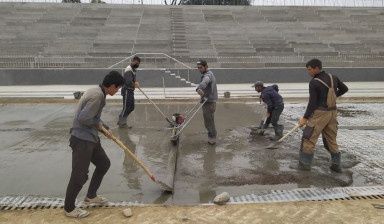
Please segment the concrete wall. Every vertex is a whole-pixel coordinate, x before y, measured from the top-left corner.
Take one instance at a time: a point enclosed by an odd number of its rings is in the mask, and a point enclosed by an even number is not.
[[[109,69],[0,69],[0,86],[17,85],[83,85],[100,83],[105,75],[111,70]],[[212,69],[217,78],[218,84],[247,83],[252,83],[257,80],[261,80],[265,82],[287,83],[298,82],[307,82],[310,78],[306,73],[305,68],[287,68],[285,69],[275,68],[273,69]],[[341,80],[350,82],[365,81],[384,81],[384,68],[330,68],[325,70],[337,75]],[[162,71],[158,70],[142,70],[138,72],[137,77],[143,87],[162,87],[162,78],[164,77],[166,87],[180,87],[186,85]],[[190,81],[197,83],[200,79],[200,75],[195,70],[190,72]],[[182,77],[187,78],[187,70],[179,70]]]

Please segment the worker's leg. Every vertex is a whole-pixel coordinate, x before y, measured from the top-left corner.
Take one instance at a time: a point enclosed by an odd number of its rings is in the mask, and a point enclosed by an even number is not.
[[[75,208],[75,201],[77,196],[88,178],[88,171],[92,156],[96,143],[91,142],[83,140],[77,138],[72,136],[70,139],[70,146],[72,149],[72,170],[70,180],[67,187],[64,208],[66,212],[72,212]]]
[[[284,126],[280,124],[278,124],[279,118],[280,120],[280,114],[281,116],[283,109],[284,111],[284,104],[282,104],[280,105],[275,107],[271,114],[271,122],[273,126],[275,133],[275,140],[276,140],[280,139],[283,135],[283,132]]]
[[[203,108],[203,113],[204,123],[206,128],[208,132],[208,138],[213,140],[216,139],[217,135],[216,129],[215,126],[214,115],[216,108],[216,103],[214,102],[207,102],[203,105],[202,110]]]
[[[331,118],[329,122],[325,127],[322,132],[324,147],[330,152],[331,156],[331,170],[335,171],[336,172],[341,172],[341,156],[338,148],[337,139],[336,141],[338,128],[337,125],[338,125],[337,120],[337,112],[335,111],[331,111]]]
[[[329,111],[324,111],[316,110],[312,116],[308,121],[306,126],[304,129],[302,139],[301,147],[299,157],[299,168],[303,170],[310,170],[314,154],[316,144],[319,137],[325,127],[329,121],[331,116]]]

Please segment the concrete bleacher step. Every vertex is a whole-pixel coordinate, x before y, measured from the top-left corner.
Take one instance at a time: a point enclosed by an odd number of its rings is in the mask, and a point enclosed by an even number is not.
[[[184,21],[183,9],[179,8],[171,8],[170,11],[170,19],[172,38],[172,55],[178,57],[182,56],[187,56],[189,52],[186,35],[187,35],[186,29],[186,25]]]
[[[87,55],[93,57],[119,57],[124,58],[128,56],[126,55],[130,55],[134,52],[111,52],[107,51],[103,52],[101,51],[99,52],[87,52]]]
[[[270,45],[272,46],[285,45],[287,44],[286,40],[284,40],[281,36],[279,37],[273,38],[275,37],[268,37],[268,35],[261,37],[250,37],[250,43],[256,45],[256,46],[261,45]]]
[[[213,63],[217,66],[223,68],[262,68],[266,67],[265,64],[266,63],[250,62],[228,62],[224,63],[216,62],[218,63]]]
[[[362,54],[368,54],[372,52],[370,48],[363,45],[353,44],[329,44],[337,51],[343,53],[352,53],[354,52]]]
[[[377,63],[377,61],[361,60],[357,58],[346,59],[344,55],[361,55],[380,56],[384,51],[384,26],[382,22],[382,8],[368,8],[312,7],[308,8],[296,7],[224,7],[220,8],[200,6],[188,7],[168,7],[152,6],[79,4],[75,5],[63,4],[27,4],[0,3],[0,55],[26,55],[68,56],[125,57],[133,52],[154,52],[163,53],[190,61],[203,57],[215,58],[214,65],[228,67],[232,65],[238,67],[260,66],[264,63],[276,64],[273,57],[288,56],[293,64],[296,56],[311,57],[325,57],[331,63],[342,65],[355,62],[368,65]],[[147,59],[147,63],[152,66],[160,65],[160,60]],[[263,58],[263,61],[252,61],[253,56]],[[96,61],[89,61],[89,66],[98,66]],[[73,46],[67,45],[68,40],[73,41]],[[95,44],[99,42],[106,44]]]
[[[315,57],[324,56],[336,56],[340,54],[340,52],[334,51],[320,51],[318,52],[314,50],[315,51],[302,52],[298,52],[299,55],[304,56],[311,56]]]
[[[279,17],[271,16],[269,17],[264,17],[266,21],[271,22],[296,22],[297,20],[297,18],[295,17],[290,17],[286,16],[288,17],[283,16]]]
[[[217,56],[220,57],[234,57],[232,58],[251,57],[256,56],[256,52],[217,52]],[[234,60],[236,60],[235,58]]]
[[[294,52],[294,48],[284,47],[255,47],[256,52]]]

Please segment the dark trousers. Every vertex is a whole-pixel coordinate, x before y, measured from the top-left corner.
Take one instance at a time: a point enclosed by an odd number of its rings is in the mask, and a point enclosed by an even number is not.
[[[268,124],[272,124],[273,127],[275,131],[275,134],[278,134],[276,135],[281,136],[283,131],[283,126],[278,124],[279,119],[281,114],[284,109],[284,104],[279,104],[281,105],[276,106],[273,110],[270,116],[266,121],[264,128],[266,128],[270,125]]]
[[[118,123],[119,125],[126,124],[127,120],[127,118],[132,111],[134,110],[135,106],[134,91],[132,90],[124,90],[123,95],[123,108],[119,116],[119,120]]]
[[[100,186],[102,180],[104,176],[108,170],[110,166],[110,161],[100,143],[101,142],[96,143],[84,140],[71,136],[70,141],[70,146],[72,149],[72,170],[70,180],[67,188],[64,206],[65,211],[70,212],[75,209],[75,204],[76,198],[88,178],[88,170],[91,161],[96,167],[96,168],[93,174],[89,187],[87,195],[88,198],[93,198],[97,196],[97,191]]]
[[[208,132],[208,137],[211,138],[216,138],[217,136],[217,134],[215,126],[214,115],[216,108],[216,102],[206,102],[202,107],[203,112],[204,124]]]

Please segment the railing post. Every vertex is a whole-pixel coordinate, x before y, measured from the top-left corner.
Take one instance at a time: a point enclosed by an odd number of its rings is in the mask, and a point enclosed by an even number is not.
[[[164,100],[166,98],[165,85],[165,79],[163,74],[162,78],[163,88]]]

